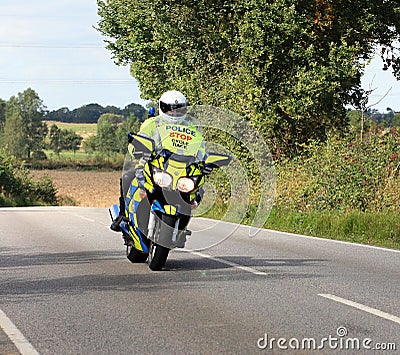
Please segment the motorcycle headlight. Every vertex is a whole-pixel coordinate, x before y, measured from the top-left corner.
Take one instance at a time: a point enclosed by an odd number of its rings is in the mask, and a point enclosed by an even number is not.
[[[177,183],[177,189],[182,192],[187,193],[193,191],[195,187],[195,182],[193,179],[185,177],[183,177],[179,179]]]
[[[163,188],[170,187],[172,183],[172,178],[168,173],[154,169],[153,172],[153,179],[155,183],[159,186]]]

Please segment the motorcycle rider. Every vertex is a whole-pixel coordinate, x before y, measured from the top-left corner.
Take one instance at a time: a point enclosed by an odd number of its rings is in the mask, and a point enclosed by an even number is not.
[[[143,122],[138,133],[138,135],[154,139],[156,151],[160,151],[162,148],[162,140],[158,128],[163,125],[174,125],[185,126],[189,129],[195,132],[198,130],[191,121],[187,114],[187,102],[185,96],[180,92],[173,89],[162,94],[159,100],[159,116],[153,116],[155,112],[151,112],[150,116],[147,120]],[[125,218],[125,197],[126,191],[123,191],[121,177],[120,182],[120,187],[121,194],[120,199],[120,211],[119,215],[112,223],[110,228],[114,231],[120,231],[119,223]],[[143,168],[146,161],[142,161],[136,166],[135,175],[138,181],[139,185],[145,196],[145,188],[144,190],[145,179],[143,173]],[[204,141],[196,157],[198,161],[201,161],[205,153]],[[200,203],[203,193],[202,189],[197,195],[193,203],[193,207],[195,207]]]

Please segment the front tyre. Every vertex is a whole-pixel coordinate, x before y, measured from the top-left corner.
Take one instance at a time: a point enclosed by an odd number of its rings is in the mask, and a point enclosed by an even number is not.
[[[167,248],[157,244],[152,243],[149,256],[149,268],[154,271],[161,271],[164,266],[168,257],[170,249]]]
[[[156,218],[156,222],[155,229],[156,236],[155,240],[172,241],[172,237],[177,219],[175,216],[173,216],[162,214],[160,218]],[[167,260],[170,249],[162,245],[151,242],[150,250],[148,260],[149,266],[151,270],[156,271],[161,270],[164,266]]]

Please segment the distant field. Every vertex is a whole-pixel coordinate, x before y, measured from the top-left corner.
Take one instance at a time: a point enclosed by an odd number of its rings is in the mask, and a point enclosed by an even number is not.
[[[121,171],[88,171],[66,170],[31,170],[31,173],[34,177],[39,178],[46,174],[50,176],[57,190],[57,197],[61,205],[74,205],[88,207],[110,207],[113,203],[118,203],[119,193],[119,179],[121,175]]]
[[[80,150],[76,152],[63,150],[58,155],[52,150],[44,150],[45,153],[48,158],[57,161],[71,160],[79,162],[85,161],[92,158],[91,154],[87,153],[81,148]]]
[[[80,136],[83,137],[84,140],[91,136],[92,136],[96,135],[97,131],[97,124],[95,123],[69,123],[54,121],[42,121],[46,123],[49,129],[54,124],[58,126],[58,128],[71,130],[73,131]]]

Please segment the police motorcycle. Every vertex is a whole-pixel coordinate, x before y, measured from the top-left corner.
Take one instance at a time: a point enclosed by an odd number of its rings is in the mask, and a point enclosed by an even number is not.
[[[186,126],[178,124],[167,124],[158,128],[160,134],[162,145],[161,149],[156,149],[154,139],[130,133],[128,137],[128,150],[125,160],[121,182],[121,196],[120,205],[115,204],[110,207],[110,215],[113,222],[121,215],[120,210],[124,209],[119,227],[127,249],[127,258],[133,263],[142,263],[147,262],[152,271],[160,270],[164,267],[170,251],[175,248],[184,248],[187,238],[191,233],[187,228],[192,215],[192,211],[201,200],[204,184],[208,175],[215,169],[229,164],[232,158],[227,155],[209,152],[205,154],[200,161],[196,158],[203,143],[203,138],[201,133]],[[136,172],[140,164],[144,177],[144,183],[138,179]]]

